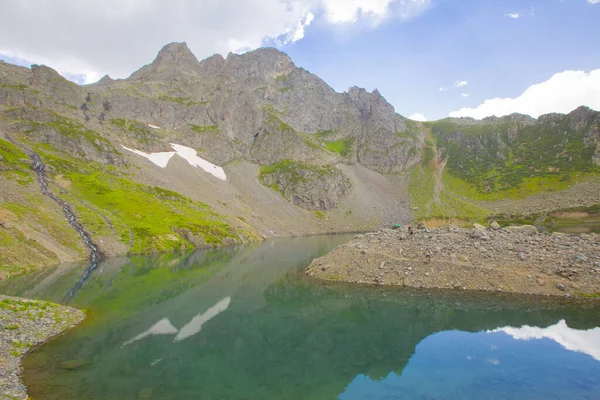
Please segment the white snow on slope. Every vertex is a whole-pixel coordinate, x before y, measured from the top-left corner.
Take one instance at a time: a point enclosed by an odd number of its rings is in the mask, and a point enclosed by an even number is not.
[[[196,151],[192,148],[176,144],[171,143],[171,147],[176,151],[172,152],[146,153],[138,150],[132,149],[122,146],[124,149],[146,158],[161,168],[165,168],[172,157],[176,154],[183,158],[192,166],[199,167],[208,173],[223,181],[227,180],[226,174],[222,167],[218,166],[207,161],[198,156]]]
[[[580,330],[569,328],[566,324],[565,320],[560,320],[557,324],[544,328],[525,326],[519,328],[511,327],[498,328],[487,332],[503,332],[518,340],[524,340],[541,339],[545,338],[553,340],[561,345],[566,349],[572,351],[585,353],[600,361],[600,327],[587,330]]]
[[[169,161],[177,152],[168,152],[150,153],[146,153],[138,150],[132,149],[122,146],[124,149],[146,158],[153,162],[155,164],[162,168],[166,168]]]
[[[228,179],[223,169],[219,166],[213,164],[197,156],[197,152],[192,148],[176,144],[171,143],[171,147],[176,151],[179,156],[187,160],[189,164],[193,166],[202,168],[203,170],[224,181]]]
[[[160,129],[160,127],[150,124],[148,124],[149,127],[155,129]]]

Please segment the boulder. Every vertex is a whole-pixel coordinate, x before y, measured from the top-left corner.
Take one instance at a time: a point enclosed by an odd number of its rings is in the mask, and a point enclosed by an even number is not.
[[[474,223],[473,226],[476,230],[485,230],[486,228],[482,225],[478,223]]]
[[[539,233],[537,228],[535,226],[531,225],[522,225],[520,226],[511,226],[505,227],[505,229],[512,232],[516,232],[521,233],[527,235],[536,235]]]
[[[490,224],[490,228],[494,230],[498,230],[502,228],[501,227],[496,221],[492,221]]]

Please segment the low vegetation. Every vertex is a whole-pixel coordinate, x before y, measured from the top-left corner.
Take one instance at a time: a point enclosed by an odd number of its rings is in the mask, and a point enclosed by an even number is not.
[[[75,206],[83,225],[93,227],[96,232],[106,233],[113,228],[123,243],[131,245],[130,252],[135,254],[142,253],[165,252],[186,248],[192,248],[197,245],[218,246],[230,241],[237,242],[241,238],[223,219],[205,204],[193,201],[175,192],[158,187],[145,185],[134,182],[112,168],[93,163],[85,163],[65,155],[43,151],[39,151],[45,161],[56,169],[59,174],[70,181],[70,192],[66,199],[74,203],[72,196],[79,198],[110,218],[113,226],[108,228],[106,221],[97,214],[81,205]]]
[[[590,126],[575,130],[569,124],[569,117],[565,115],[558,115],[533,125],[509,120],[495,123],[463,124],[447,119],[426,124],[437,138],[439,148],[444,150],[444,156],[448,158],[446,182],[456,190],[466,191],[470,197],[481,199],[514,198],[526,197],[541,191],[563,189],[587,174],[600,172],[600,168],[592,162],[594,147],[585,145],[584,138]]]

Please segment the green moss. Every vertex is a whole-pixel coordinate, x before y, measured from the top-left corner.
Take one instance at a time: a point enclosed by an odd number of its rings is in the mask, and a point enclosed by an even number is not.
[[[331,151],[335,152],[343,156],[347,156],[351,149],[356,139],[352,137],[348,138],[339,141],[331,142],[325,142],[326,147]]]
[[[315,211],[315,216],[320,219],[323,219],[325,217],[325,213],[322,211],[319,210]]]
[[[221,132],[219,126],[215,125],[202,126],[190,124],[190,128],[195,132],[200,133],[219,133]]]

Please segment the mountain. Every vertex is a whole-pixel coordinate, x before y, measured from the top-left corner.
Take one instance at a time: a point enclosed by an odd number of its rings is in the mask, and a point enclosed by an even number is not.
[[[582,107],[567,116],[551,115],[535,119],[516,115],[479,121],[464,119],[421,124],[399,115],[380,93],[355,87],[339,94],[317,76],[295,65],[286,54],[268,47],[242,54],[217,55],[198,61],[185,43],[170,43],[160,51],[154,61],[124,79],[103,78],[93,85],[78,86],[47,66],[18,67],[0,61],[0,245],[0,274],[14,274],[35,266],[83,259],[93,243],[106,255],[149,253],[242,243],[264,237],[367,230],[423,218],[451,216],[464,219],[481,219],[497,209],[479,201],[507,197],[521,190],[530,177],[523,172],[533,165],[536,179],[558,176],[570,184],[596,175],[599,156],[598,113]],[[540,153],[527,153],[528,146],[541,144]],[[70,209],[81,229],[74,229],[73,220],[65,209]],[[46,182],[51,195],[40,192]],[[592,195],[582,200],[585,204],[595,201]],[[87,234],[91,243],[80,240]]]

